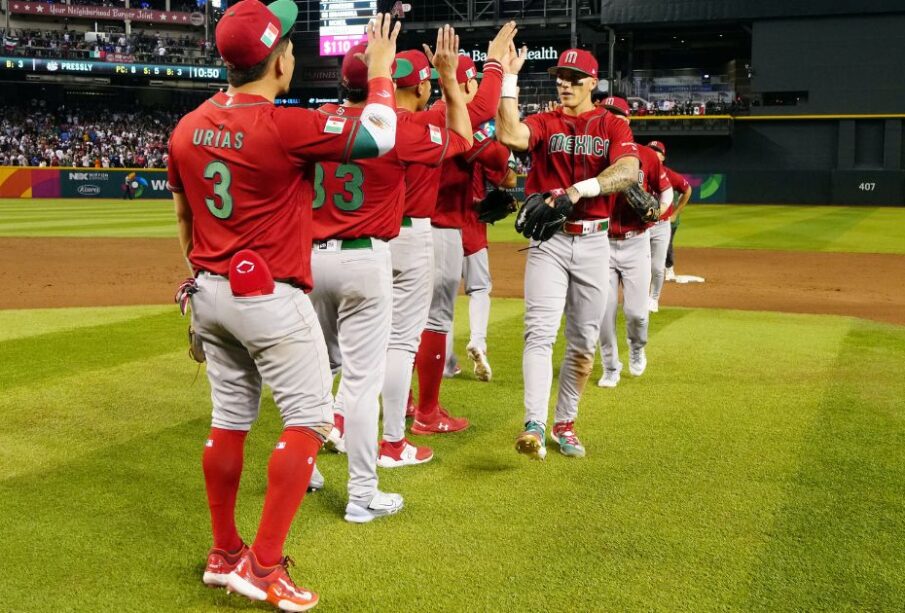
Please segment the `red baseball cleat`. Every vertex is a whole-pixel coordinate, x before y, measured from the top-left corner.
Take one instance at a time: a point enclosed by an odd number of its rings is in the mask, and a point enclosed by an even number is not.
[[[204,584],[213,587],[224,587],[227,583],[227,577],[236,567],[239,561],[248,548],[243,542],[241,549],[234,553],[230,553],[222,549],[213,548],[209,551],[206,565],[202,580]]]
[[[294,563],[288,556],[283,558],[279,564],[268,567],[260,566],[253,551],[249,548],[240,560],[234,571],[229,574],[227,581],[227,589],[231,592],[236,592],[252,600],[269,602],[280,610],[296,612],[307,611],[318,604],[319,598],[316,593],[297,586],[289,576],[287,566]]]
[[[377,462],[378,466],[385,468],[392,468],[420,464],[428,462],[433,458],[433,451],[428,447],[416,446],[412,444],[406,439],[402,439],[401,441],[393,442],[382,440],[380,444],[379,452]]]
[[[448,412],[440,406],[436,411],[426,415],[420,411],[416,411],[415,418],[411,428],[413,434],[426,435],[452,433],[467,429],[470,425],[467,418],[458,418],[450,416]]]

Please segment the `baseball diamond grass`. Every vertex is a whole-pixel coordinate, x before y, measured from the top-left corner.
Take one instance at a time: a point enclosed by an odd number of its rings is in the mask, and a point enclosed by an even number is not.
[[[327,490],[307,496],[286,544],[300,583],[322,593],[321,611],[662,610],[903,610],[905,603],[905,405],[905,328],[840,317],[665,308],[652,319],[648,372],[638,380],[626,374],[615,391],[589,386],[581,405],[579,431],[589,451],[585,460],[565,459],[552,446],[546,463],[533,463],[514,453],[513,440],[521,426],[522,302],[495,299],[489,336],[495,381],[482,385],[466,372],[444,383],[443,400],[454,414],[468,414],[475,426],[465,433],[432,440],[436,461],[421,467],[381,471],[381,486],[407,497],[402,514],[361,527],[344,523],[345,458],[324,453],[318,461],[327,479]],[[159,611],[267,610],[199,583],[210,535],[199,459],[209,423],[208,383],[184,354],[184,321],[171,306],[0,311],[0,541],[3,545],[0,610]],[[250,540],[260,511],[268,456],[280,428],[270,396],[265,397],[260,421],[249,437],[238,511],[239,529]],[[460,303],[456,349],[463,354],[467,309]]]
[[[683,214],[680,245],[686,247],[704,247],[874,253],[905,253],[905,207],[869,207],[754,205],[690,205]],[[95,237],[174,237],[175,225],[172,203],[164,200],[0,200],[0,236]],[[510,219],[489,228],[489,239],[494,242],[517,242],[524,241],[515,231]]]

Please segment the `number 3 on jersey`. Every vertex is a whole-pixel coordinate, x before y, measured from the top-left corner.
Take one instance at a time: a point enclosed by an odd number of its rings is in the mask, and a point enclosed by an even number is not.
[[[334,205],[342,211],[355,211],[362,206],[364,197],[361,187],[364,181],[363,172],[360,166],[351,163],[337,165],[333,177],[343,182],[343,193],[332,193],[332,200]],[[314,187],[315,195],[312,208],[317,209],[323,206],[327,196],[324,186],[324,168],[319,162],[315,167]]]
[[[211,214],[220,219],[228,219],[231,215],[233,208],[233,200],[229,190],[231,183],[231,173],[229,167],[222,161],[216,160],[211,162],[205,167],[204,174],[204,178],[213,181],[213,192],[216,197],[219,197],[220,202],[219,207],[216,198],[205,197],[205,203]]]

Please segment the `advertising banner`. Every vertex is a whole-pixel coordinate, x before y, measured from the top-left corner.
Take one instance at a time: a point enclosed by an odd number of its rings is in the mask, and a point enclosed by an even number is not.
[[[79,18],[122,21],[127,20],[139,22],[186,25],[203,25],[204,19],[203,14],[175,11],[160,11],[148,9],[135,9],[112,6],[95,6],[60,4],[56,4],[40,2],[28,2],[9,0],[9,13],[68,18]]]
[[[90,168],[82,169],[66,169],[60,171],[60,195],[64,198],[131,198],[135,199],[170,198],[171,194],[166,189],[166,175],[163,171],[98,169]]]
[[[690,202],[695,203],[727,203],[727,183],[725,174],[688,174],[682,173],[693,189],[692,196]]]

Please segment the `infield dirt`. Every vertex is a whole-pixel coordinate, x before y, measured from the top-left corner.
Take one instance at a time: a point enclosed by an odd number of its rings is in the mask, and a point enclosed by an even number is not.
[[[846,315],[905,325],[905,255],[830,253],[688,248],[676,248],[676,273],[705,277],[705,284],[665,284],[660,305]],[[1,238],[0,243],[0,281],[5,290],[0,296],[0,309],[171,303],[176,286],[189,274],[175,239]],[[523,297],[524,244],[495,243],[491,245],[490,258],[494,287],[494,297]]]

